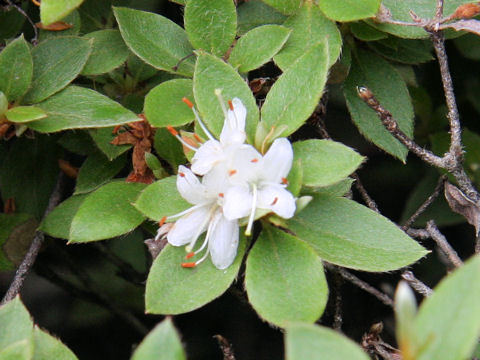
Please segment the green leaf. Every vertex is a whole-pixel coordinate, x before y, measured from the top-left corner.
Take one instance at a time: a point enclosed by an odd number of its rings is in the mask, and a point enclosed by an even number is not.
[[[137,348],[131,359],[132,360],[185,360],[186,356],[182,346],[180,338],[172,322],[171,318],[167,318],[157,325],[144,339]]]
[[[192,111],[181,99],[185,97],[193,102],[193,82],[189,79],[173,79],[162,83],[151,90],[146,96],[144,109],[145,115],[149,123],[155,127],[178,126],[193,122],[195,118]]]
[[[154,143],[154,147],[157,153],[160,157],[168,162],[172,168],[173,172],[177,171],[179,165],[186,163],[186,159],[183,150],[183,146],[168,130],[160,128],[155,131]]]
[[[352,119],[362,134],[376,145],[390,154],[405,162],[408,150],[386,130],[376,113],[358,97],[357,86],[365,86],[369,88],[384,108],[391,112],[400,129],[410,138],[413,134],[413,123],[414,115],[412,103],[405,83],[397,71],[386,61],[370,52],[359,50],[354,60],[348,77],[344,86],[344,94]]]
[[[145,186],[145,184],[137,183],[128,183],[121,181],[114,181],[101,187],[87,196],[78,209],[72,220],[69,239],[71,243],[86,242],[106,239],[121,235],[131,231],[143,222],[144,218],[142,214],[135,209],[132,204],[138,196],[140,192]]]
[[[165,216],[171,216],[187,209],[192,206],[182,198],[176,187],[176,176],[170,176],[170,177],[162,179],[146,187],[142,192],[134,204],[135,207],[147,217],[156,221],[160,221]]]
[[[237,18],[238,26],[237,31],[238,35],[242,35],[256,27],[268,24],[282,24],[287,17],[259,0],[251,0],[238,5],[237,12],[238,20]]]
[[[277,326],[284,327],[291,321],[315,322],[322,314],[328,300],[328,289],[321,260],[307,244],[288,234],[271,226],[265,226],[248,256],[246,268],[245,284],[249,301],[261,317]]]
[[[419,360],[447,359],[460,360],[469,358],[474,350],[480,335],[480,304],[478,300],[480,296],[480,283],[477,278],[480,273],[480,256],[473,257],[460,268],[443,279],[430,296],[422,303],[415,321],[415,332],[412,336],[420,348],[415,358]],[[455,309],[454,313],[448,309]]]
[[[184,10],[184,24],[187,35],[190,42],[194,48],[207,51],[217,56],[222,56],[229,48],[235,39],[237,22],[236,15],[236,9],[233,0],[188,0]]]
[[[434,58],[432,54],[432,42],[425,40],[410,40],[394,38],[390,38],[381,41],[369,43],[369,46],[375,51],[386,58],[398,62],[408,64],[415,64],[413,65],[424,63],[433,60]]]
[[[0,360],[29,360],[32,358],[33,346],[31,339],[27,339],[14,343],[0,351]]]
[[[18,296],[0,307],[0,349],[3,349],[12,344],[22,340],[29,339],[33,331],[33,323],[27,310],[22,303],[19,296]]]
[[[1,90],[0,92],[0,117],[4,117],[2,116],[7,112],[9,104],[8,105],[8,100],[4,93]]]
[[[53,359],[66,360],[76,360],[77,358],[73,352],[59,340],[45,332],[41,330],[35,325],[34,333],[35,349],[34,355],[32,360],[49,360]]]
[[[87,131],[79,130],[73,130],[71,131],[65,131],[59,138],[57,142],[59,144],[65,149],[75,154],[84,155],[88,155],[96,151],[95,145],[92,139],[89,135]]]
[[[319,0],[319,6],[323,13],[329,18],[336,21],[345,22],[358,20],[367,18],[374,17],[378,11],[380,6],[381,0],[364,0],[360,1],[356,0],[345,0],[341,1],[333,0]]]
[[[86,198],[88,194],[83,194],[69,197],[59,205],[51,212],[47,215],[40,225],[39,229],[49,235],[56,238],[66,239],[70,239],[70,230],[73,219],[82,203]]]
[[[350,30],[355,37],[360,40],[365,41],[374,41],[384,39],[388,37],[388,34],[385,33],[378,30],[362,21],[354,22],[349,24]]]
[[[262,123],[267,132],[274,126],[277,130],[276,137],[287,136],[292,133],[302,125],[308,118],[314,110],[318,103],[322,94],[326,80],[328,69],[328,50],[325,43],[319,43],[313,46],[283,73],[268,92],[265,102],[262,108]]]
[[[287,40],[291,31],[287,28],[279,25],[265,25],[256,28],[250,31],[239,39],[230,55],[229,60],[233,67],[238,68],[238,72],[245,73],[260,67],[271,59],[283,46]]]
[[[361,349],[358,345],[346,337],[337,332],[327,328],[315,325],[303,324],[293,324],[287,328],[285,341],[286,345],[286,360],[303,360],[307,359],[312,360],[368,360],[369,358]]]
[[[112,160],[129,150],[133,146],[129,145],[114,145],[110,143],[112,142],[117,135],[112,133],[114,128],[106,127],[108,128],[98,128],[89,130],[89,134],[98,148],[107,156],[109,160]]]
[[[47,117],[47,114],[41,109],[37,107],[33,106],[18,106],[12,108],[5,113],[5,115],[9,121],[17,123],[29,122],[34,120],[38,120]]]
[[[29,47],[22,34],[21,36],[10,43],[4,48],[0,54],[0,89],[5,95],[9,101],[13,101],[25,94],[31,83],[33,71],[33,62]]]
[[[293,143],[294,159],[301,159],[303,170],[303,185],[308,186],[326,186],[334,184],[347,177],[359,167],[364,158],[352,149],[340,143],[329,140],[305,140]]]
[[[301,0],[263,0],[263,2],[284,14],[290,15],[296,13],[299,9],[301,5]]]
[[[56,37],[75,36],[79,34],[81,29],[81,18],[79,12],[76,10],[74,10],[61,21],[72,26],[70,28],[59,31],[44,30],[42,29],[39,30],[39,42],[42,42],[48,39]]]
[[[13,270],[21,263],[30,246],[34,236],[38,223],[31,215],[19,213],[8,214],[0,213],[0,271]]]
[[[46,118],[28,123],[29,127],[40,132],[54,132],[62,130],[71,129],[99,127],[104,127],[123,124],[131,122],[138,121],[137,115],[126,109],[118,103],[103,95],[93,90],[75,86],[70,86],[36,106],[48,113]]]
[[[217,269],[209,258],[194,268],[184,268],[180,265],[185,259],[185,249],[181,247],[175,247],[168,245],[164,248],[155,260],[152,266],[147,280],[145,297],[146,301],[146,312],[156,314],[176,314],[185,313],[196,309],[208,303],[223,294],[237,276],[245,251],[247,241],[241,233],[237,254],[234,263],[224,270]]]
[[[382,5],[388,9],[391,15],[393,20],[397,20],[412,23],[412,18],[410,12],[414,13],[422,19],[431,19],[435,16],[435,12],[437,0],[424,0],[420,1],[416,0],[405,0],[401,1],[395,0],[383,0]],[[412,26],[402,26],[382,23],[371,20],[367,20],[368,23],[381,31],[389,33],[399,37],[408,38],[427,38],[428,34],[422,27]],[[449,0],[444,3],[444,9],[443,14],[446,18],[453,13],[460,4],[471,3],[473,2],[470,0]]]
[[[329,67],[333,65],[340,55],[342,44],[342,38],[339,30],[334,22],[326,18],[321,12],[318,7],[308,3],[301,7],[300,11],[290,17],[285,21],[284,26],[293,30],[287,42],[283,48],[274,58],[275,63],[284,71],[287,69],[310,48],[325,38],[328,45]]]
[[[143,60],[155,68],[188,76],[193,75],[193,60],[191,56],[193,51],[186,34],[182,28],[170,20],[160,15],[132,9],[119,7],[114,9],[114,13],[119,25],[120,30],[123,38],[130,50]],[[177,65],[179,70],[172,69]],[[189,58],[183,59],[188,56]]]
[[[331,263],[350,268],[367,271],[386,271],[395,270],[413,263],[428,253],[424,248],[408,236],[389,220],[381,215],[351,200],[326,196],[318,196],[303,210],[288,222],[288,227],[297,237],[311,245],[321,258]]]
[[[198,55],[193,82],[193,90],[196,103],[205,123],[213,134],[218,137],[223,127],[224,121],[224,116],[220,105],[218,99],[215,94],[215,89],[221,89],[223,98],[226,100],[232,99],[236,97],[240,99],[247,109],[246,130],[249,143],[253,142],[255,132],[258,121],[259,114],[255,99],[250,89],[246,83],[234,69],[219,58],[205,53]]]
[[[326,196],[342,197],[349,192],[354,181],[354,179],[350,178],[346,178],[334,184],[324,187],[313,187],[315,188],[304,187],[302,190],[302,194],[307,195],[311,195],[314,197],[321,195]]]
[[[42,136],[37,134],[34,139],[28,139],[25,137],[17,138],[10,148],[5,159],[2,164],[0,170],[0,188],[2,199],[14,198],[17,212],[33,214],[37,219],[41,219],[48,203],[50,195],[55,185],[58,172],[58,164],[57,160],[59,148],[55,143],[55,139],[47,136]]]
[[[106,73],[122,65],[127,59],[130,53],[123,40],[118,30],[112,30],[101,30],[87,34],[82,38],[89,39],[93,39],[93,45],[91,54],[81,73],[83,75],[96,75]]]
[[[91,52],[91,42],[85,39],[74,37],[58,37],[44,41],[32,50],[33,65],[33,76],[31,85],[23,100],[24,103],[37,103],[47,98],[66,87],[72,81],[76,78],[83,68]]]
[[[118,157],[111,162],[106,156],[99,152],[93,152],[82,165],[79,171],[75,189],[75,195],[89,192],[94,190],[113,178],[125,166],[126,160],[126,156],[122,156]]]
[[[292,167],[288,175],[287,180],[288,184],[287,189],[291,192],[294,197],[298,197],[299,194],[302,187],[303,179],[303,172],[302,159],[295,159],[292,164]]]
[[[4,7],[0,8],[0,42],[5,42],[5,40],[11,39],[18,35],[25,22],[26,19],[15,7],[11,6],[9,7]],[[21,4],[20,8],[25,11],[27,11],[30,5],[30,2],[26,2]]]
[[[42,0],[40,8],[40,18],[43,25],[48,25],[54,22],[58,21],[62,19],[81,4],[85,0]]]

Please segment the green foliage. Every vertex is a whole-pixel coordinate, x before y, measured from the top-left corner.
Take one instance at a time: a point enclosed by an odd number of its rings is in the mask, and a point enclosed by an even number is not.
[[[47,117],[47,114],[41,109],[37,107],[33,106],[19,106],[11,109],[5,112],[5,115],[8,120],[12,122],[19,123],[29,122],[34,120],[38,120]]]
[[[301,4],[301,0],[261,0],[270,6],[281,12],[285,14],[292,14],[299,10]]]
[[[236,19],[236,10],[233,0],[190,0],[186,2],[184,18],[185,29],[190,43],[197,49],[201,49],[207,51],[216,56],[222,56],[229,48],[235,38],[237,22]]]
[[[135,351],[131,359],[134,360],[185,360],[186,358],[185,353],[182,347],[179,336],[170,318],[167,318],[157,325],[142,342]]]
[[[0,271],[11,270],[15,269],[15,266],[19,264],[23,258],[33,238],[36,227],[39,224],[28,214],[16,213],[18,214],[0,214]]]
[[[318,196],[307,207],[288,222],[288,227],[302,240],[310,244],[321,258],[331,263],[350,268],[367,271],[386,271],[398,269],[413,263],[428,253],[425,249],[412,239],[386,218],[361,205],[348,199],[325,196]]]
[[[84,0],[46,0],[42,2],[40,8],[40,17],[43,25],[48,25],[54,22],[59,21],[80,5]]]
[[[262,232],[248,256],[245,279],[245,284],[249,300],[252,305],[261,317],[277,326],[284,327],[291,321],[315,322],[323,312],[328,296],[328,289],[321,261],[312,249],[302,241],[278,229],[268,226]]]
[[[0,53],[0,89],[6,96],[9,101],[15,100],[25,94],[30,85],[33,71],[33,63],[29,48],[27,43],[22,35],[6,46]]]
[[[282,24],[286,18],[286,16],[277,11],[260,0],[250,0],[239,5],[237,9],[237,21],[238,23],[237,34],[242,35],[258,26],[269,24]]]

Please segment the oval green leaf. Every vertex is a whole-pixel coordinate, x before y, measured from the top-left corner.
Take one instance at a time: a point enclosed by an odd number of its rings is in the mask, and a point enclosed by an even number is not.
[[[33,76],[31,85],[23,100],[24,103],[37,103],[47,98],[65,87],[76,78],[83,68],[91,52],[91,41],[76,37],[57,37],[44,41],[32,50],[33,65]]]
[[[114,11],[123,39],[132,52],[149,64],[158,69],[189,76],[193,75],[194,61],[192,56],[193,50],[187,38],[185,31],[179,26],[170,20],[160,15],[143,11],[133,9],[116,7]],[[178,69],[173,69],[178,65]]]
[[[185,360],[186,356],[182,346],[180,338],[170,318],[167,318],[157,325],[144,339],[137,348],[132,356],[131,360]]]
[[[288,227],[297,237],[311,245],[321,258],[331,263],[349,268],[367,271],[388,271],[398,269],[414,263],[429,252],[408,236],[389,220],[381,215],[349,199],[326,196],[317,196],[307,207],[288,221]]]
[[[236,277],[243,259],[247,242],[244,236],[241,235],[235,262],[225,270],[219,270],[214,266],[209,258],[195,268],[182,268],[181,263],[185,261],[185,249],[181,247],[166,246],[155,260],[151,268],[146,285],[146,313],[163,314],[179,314],[192,311],[210,302],[224,293]]]
[[[97,75],[106,73],[118,67],[127,60],[130,53],[121,36],[119,31],[109,29],[107,30],[101,30],[87,34],[82,38],[89,39],[93,39],[93,45],[91,54],[81,73],[84,75]]]
[[[323,39],[327,39],[329,58],[329,66],[333,65],[336,61],[341,53],[342,39],[340,32],[334,22],[326,18],[321,12],[318,7],[306,2],[299,12],[288,18],[283,25],[293,30],[287,42],[280,52],[274,58],[275,63],[284,71],[289,67],[311,47]]]
[[[54,22],[61,20],[77,7],[81,5],[84,0],[42,0],[40,7],[40,18],[43,25],[48,25]]]
[[[443,279],[430,296],[422,304],[414,323],[415,333],[414,337],[419,349],[416,359],[421,360],[446,359],[459,360],[470,358],[476,346],[480,332],[480,286],[478,279],[480,272],[480,256],[473,257],[460,268]],[[455,309],[455,311],[448,310]]]
[[[319,6],[323,13],[329,18],[336,21],[345,22],[358,20],[373,17],[377,14],[381,1],[382,0],[364,0],[360,1],[356,0],[344,0],[340,1],[336,0],[319,0]]]
[[[19,296],[16,296],[15,298],[0,307],[0,335],[0,349],[3,349],[8,346],[19,341],[27,339],[32,335],[33,329],[33,323],[27,310],[21,301]]]
[[[145,184],[137,183],[128,183],[121,181],[115,181],[103,186],[89,194],[79,207],[72,220],[69,239],[71,243],[86,242],[106,239],[121,235],[131,231],[143,222],[144,217],[139,211],[134,208],[132,204],[138,196],[140,192],[145,186]]]
[[[283,136],[287,136],[292,133],[304,123],[315,109],[322,95],[327,76],[329,61],[328,49],[325,42],[313,46],[281,75],[272,87],[267,95],[265,102],[262,108],[262,122],[267,132],[273,127],[282,132],[276,133],[277,137]]]
[[[184,17],[184,24],[187,35],[194,48],[207,51],[217,56],[222,56],[229,48],[235,39],[237,23],[236,9],[233,0],[190,0],[186,2]]]
[[[196,103],[205,123],[215,136],[219,136],[224,124],[224,116],[220,105],[218,99],[215,94],[215,89],[221,89],[223,98],[227,100],[237,97],[241,100],[247,109],[246,130],[249,142],[252,143],[255,135],[259,114],[255,99],[250,89],[244,80],[231,66],[215,56],[204,53],[198,56],[193,81],[193,90]]]
[[[151,90],[147,95],[145,99],[144,113],[149,123],[155,127],[178,126],[187,124],[193,122],[195,118],[192,111],[182,100],[183,96],[193,102],[193,82],[189,79],[173,79],[162,83]]]
[[[279,11],[284,14],[290,15],[296,13],[299,9],[302,3],[301,0],[263,0],[266,4]]]
[[[245,284],[249,301],[261,318],[277,326],[284,327],[290,322],[294,321],[305,322],[315,322],[322,314],[328,298],[328,289],[321,260],[308,245],[296,238],[282,231],[271,226],[265,226],[248,256],[246,267]]]
[[[160,221],[165,216],[171,216],[187,209],[192,206],[182,198],[176,187],[176,176],[170,176],[154,183],[145,188],[140,195],[134,205],[135,207],[147,217],[156,221]]]
[[[360,99],[357,93],[357,86],[365,86],[369,88],[384,108],[391,112],[400,129],[410,138],[413,134],[413,124],[414,114],[412,102],[405,82],[397,71],[387,61],[368,51],[358,50],[357,55],[353,60],[349,75],[344,86],[344,95],[353,121],[363,135],[379,147],[404,162],[409,151],[386,130],[375,111],[373,110]]]
[[[46,118],[28,123],[29,127],[40,132],[54,132],[69,129],[106,127],[138,121],[137,115],[123,107],[118,103],[103,95],[93,90],[75,86],[71,86],[36,106],[47,112]]]
[[[294,159],[301,160],[303,171],[303,185],[308,186],[326,186],[334,184],[347,177],[359,167],[364,158],[352,149],[340,143],[329,140],[313,140],[306,140],[293,143]]]
[[[238,27],[237,31],[238,35],[242,35],[254,28],[262,25],[271,24],[281,24],[285,21],[286,17],[282,14],[260,0],[250,0],[239,5],[237,9],[238,23]]]
[[[283,46],[289,37],[290,31],[288,28],[278,25],[264,25],[253,29],[240,38],[233,49],[229,58],[229,62],[242,73],[246,73],[259,67],[269,61]]]
[[[34,234],[37,222],[33,220],[31,215],[18,213],[8,214],[0,213],[0,271],[15,270],[15,264],[22,261],[33,239]]]
[[[361,349],[358,345],[346,337],[331,329],[315,325],[303,324],[293,324],[287,328],[285,339],[286,355],[286,360],[303,360],[307,359],[312,360],[369,360],[370,358]]]
[[[76,360],[77,358],[73,352],[65,345],[58,339],[43,331],[36,326],[35,325],[34,334],[34,339],[35,343],[34,350],[34,355],[32,360],[49,360],[53,359],[66,360]]]
[[[33,62],[29,47],[22,34],[21,36],[10,43],[0,52],[0,89],[5,95],[9,101],[14,101],[25,93],[29,87],[31,82],[33,71]]]
[[[47,114],[41,109],[37,107],[33,106],[18,106],[12,108],[5,113],[5,115],[9,121],[17,123],[21,123],[28,122],[41,119],[47,117]]]
[[[163,159],[169,163],[173,171],[176,173],[179,165],[184,164],[187,162],[183,149],[183,145],[179,142],[177,138],[173,137],[171,133],[167,129],[163,128],[160,128],[155,131],[154,143],[154,147],[158,155]]]

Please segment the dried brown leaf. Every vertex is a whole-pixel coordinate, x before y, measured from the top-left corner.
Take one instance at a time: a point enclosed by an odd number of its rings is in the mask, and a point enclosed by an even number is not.
[[[48,25],[44,25],[40,22],[36,23],[35,26],[40,29],[50,31],[61,31],[69,29],[73,27],[73,24],[70,24],[62,21],[58,21]]]
[[[480,229],[480,207],[476,205],[473,201],[468,198],[455,186],[447,182],[445,184],[445,197],[451,209],[455,212],[463,216],[468,222],[470,224],[474,226],[476,231],[477,237]]]
[[[480,36],[480,21],[472,19],[468,19],[470,20],[460,20],[456,22],[448,24],[444,24],[439,28],[442,29],[450,28],[458,31],[465,31],[470,32],[476,34]]]

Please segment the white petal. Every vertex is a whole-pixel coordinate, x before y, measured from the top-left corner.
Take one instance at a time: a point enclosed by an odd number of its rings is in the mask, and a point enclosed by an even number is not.
[[[262,156],[252,145],[244,144],[239,146],[230,146],[225,150],[229,160],[227,163],[229,167],[229,170],[235,170],[234,174],[229,176],[228,180],[233,184],[241,184],[247,182],[256,182],[260,174],[262,167]]]
[[[293,159],[293,150],[291,144],[287,138],[280,138],[275,140],[265,155],[263,159],[264,160],[262,174],[262,178],[273,183],[281,183],[282,178],[286,178],[291,168]]]
[[[215,164],[220,162],[224,160],[224,154],[223,149],[220,143],[216,140],[210,140],[202,144],[199,148],[192,159],[192,171],[197,174],[202,175],[206,174]]]
[[[209,242],[209,250],[212,262],[218,269],[225,269],[231,265],[236,257],[239,238],[239,228],[236,220],[232,221],[227,220],[221,213],[216,213],[221,217],[217,219],[216,225],[212,232]]]
[[[189,243],[197,236],[198,236],[205,231],[208,225],[208,218],[211,214],[209,205],[204,207],[201,207],[194,211],[186,215],[177,221],[175,223],[170,231],[168,232],[167,239],[170,244],[174,246],[181,246]]]
[[[233,110],[228,110],[227,114],[222,131],[220,137],[220,142],[223,144],[243,144],[246,138],[245,129],[245,123],[247,110],[239,98],[235,98],[232,100]]]
[[[181,165],[179,168],[176,182],[177,188],[182,197],[190,203],[193,204],[198,204],[202,203],[206,201],[205,195],[205,191],[204,187],[190,169],[186,167]]]
[[[228,189],[224,195],[223,210],[224,217],[230,220],[238,219],[246,216],[251,213],[252,207],[252,195],[249,190],[248,186],[233,186]]]
[[[296,209],[296,205],[295,200],[292,194],[281,185],[270,185],[259,189],[258,194],[257,207],[264,209],[269,209],[281,217],[287,219],[293,217]]]

